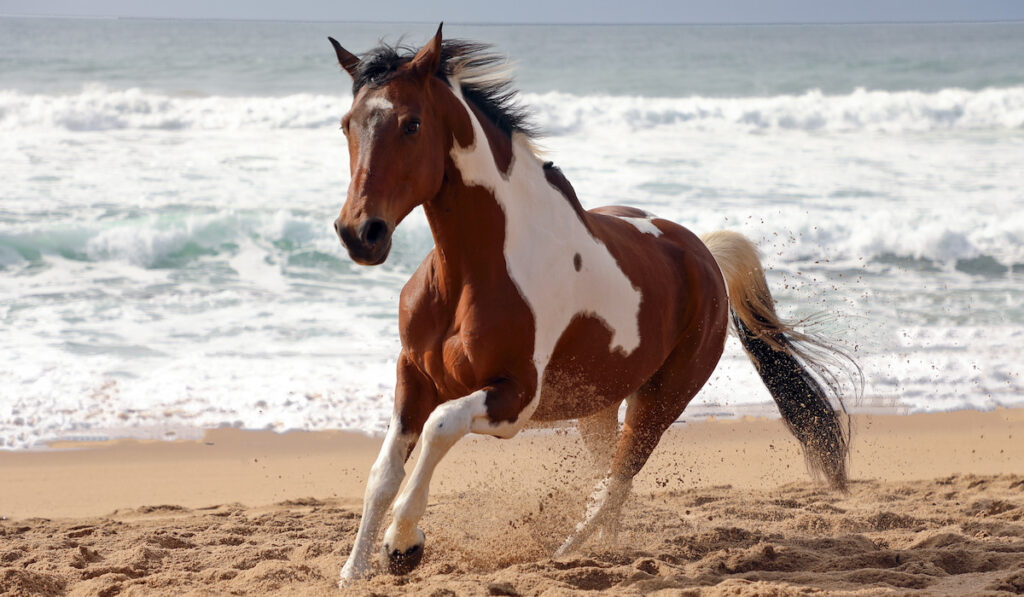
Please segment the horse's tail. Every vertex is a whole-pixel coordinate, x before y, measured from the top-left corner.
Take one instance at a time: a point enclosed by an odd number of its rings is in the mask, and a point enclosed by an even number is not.
[[[839,394],[840,383],[826,365],[842,365],[841,361],[847,361],[856,375],[860,373],[852,359],[822,338],[795,330],[793,324],[782,320],[776,313],[756,246],[741,234],[729,231],[716,231],[701,237],[712,253],[725,277],[733,321],[742,344],[774,399],[787,426],[803,446],[805,456],[812,472],[823,474],[833,488],[845,489],[847,485],[846,463],[848,456],[849,420]]]

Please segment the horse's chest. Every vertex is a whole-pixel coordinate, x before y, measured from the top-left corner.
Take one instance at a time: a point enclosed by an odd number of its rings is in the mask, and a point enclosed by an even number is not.
[[[469,293],[434,320],[433,333],[410,339],[406,348],[418,356],[423,369],[434,382],[441,395],[447,399],[463,396],[498,379],[514,374],[530,377],[534,330],[533,316],[526,305],[511,287],[502,294],[492,297]]]
[[[441,342],[428,372],[435,381],[440,389],[449,396],[464,395],[470,392],[472,387],[477,385],[477,374],[473,367],[469,352],[460,334],[456,333],[448,336]]]

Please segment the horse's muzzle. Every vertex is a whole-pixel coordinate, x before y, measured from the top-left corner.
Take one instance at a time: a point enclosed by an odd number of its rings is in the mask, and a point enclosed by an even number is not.
[[[351,258],[356,262],[362,265],[377,265],[383,263],[388,257],[391,246],[392,227],[385,220],[378,218],[368,218],[356,226],[346,226],[340,217],[333,224],[341,242],[346,248]]]

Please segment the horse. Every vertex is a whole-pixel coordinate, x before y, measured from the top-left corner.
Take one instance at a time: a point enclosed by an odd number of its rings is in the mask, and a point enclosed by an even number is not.
[[[562,172],[540,158],[532,142],[535,136],[500,57],[488,45],[442,38],[442,28],[420,49],[382,45],[359,58],[329,37],[340,65],[352,78],[353,103],[340,122],[348,144],[351,181],[334,229],[352,260],[361,265],[381,265],[388,257],[394,230],[415,207],[423,206],[435,245],[402,289],[399,300],[400,348],[393,414],[379,454],[369,473],[359,530],[341,574],[341,587],[371,575],[371,557],[389,506],[393,516],[381,542],[388,570],[399,575],[411,571],[422,559],[426,535],[417,525],[425,511],[432,472],[451,447],[468,433],[511,439],[529,422],[576,420],[585,447],[604,470],[584,517],[555,553],[562,556],[578,548],[597,531],[614,530],[632,483],[665,432],[713,373],[722,353],[731,322],[790,429],[802,445],[808,465],[840,491],[847,483],[848,426],[837,386],[828,380],[825,356],[841,352],[829,342],[802,332],[776,314],[756,245],[737,232],[717,231],[700,238],[680,225],[633,207],[614,206],[585,210]],[[418,441],[423,449],[400,496],[407,461]],[[621,429],[617,415],[623,400],[627,405]]]

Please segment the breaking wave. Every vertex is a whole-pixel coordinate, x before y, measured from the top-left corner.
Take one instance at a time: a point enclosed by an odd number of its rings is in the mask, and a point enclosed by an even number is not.
[[[553,136],[571,134],[593,127],[624,127],[628,129],[673,128],[734,131],[919,132],[950,130],[1011,130],[1024,128],[1024,86],[978,90],[946,89],[935,92],[904,91],[900,92],[859,90],[845,95],[826,95],[816,89],[800,95],[736,98],[689,97],[685,98],[657,98],[601,95],[579,96],[558,92],[523,95],[523,102],[531,108],[542,131]],[[74,131],[131,130],[311,129],[335,126],[351,98],[340,96],[301,94],[278,97],[179,97],[152,93],[137,89],[115,90],[99,85],[90,85],[73,95],[42,95],[0,90],[0,130],[51,129]]]
[[[145,218],[126,218],[104,223],[67,222],[0,231],[0,268],[43,262],[55,257],[94,262],[113,261],[147,269],[180,268],[207,258],[226,258],[237,254],[240,248],[255,243],[268,262],[281,263],[284,269],[320,270],[326,275],[353,273],[328,220],[319,215],[285,211],[234,211],[182,213],[174,210]],[[1001,219],[961,217],[954,213],[937,213],[923,219],[912,214],[899,218],[870,214],[823,216],[819,215],[787,215],[786,236],[792,237],[775,257],[779,265],[819,263],[825,247],[833,266],[844,267],[850,263],[874,263],[880,266],[911,261],[920,267],[960,271],[969,274],[995,275],[1024,272],[1024,218],[1014,214]],[[413,214],[396,234],[394,252],[385,269],[412,271],[434,244],[422,214]],[[765,251],[773,247],[780,224],[774,220],[762,225],[745,228],[744,232],[763,243]],[[726,225],[714,220],[682,222],[698,231]]]

